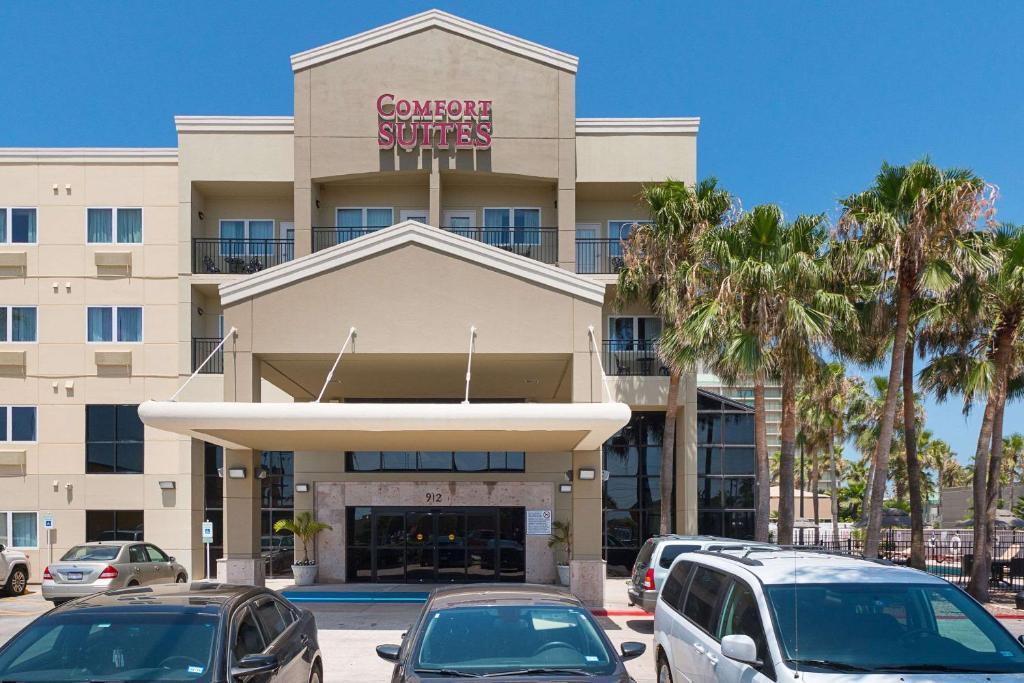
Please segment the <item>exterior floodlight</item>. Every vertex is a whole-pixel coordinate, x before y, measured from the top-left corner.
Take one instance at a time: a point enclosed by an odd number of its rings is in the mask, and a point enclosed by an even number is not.
[[[309,491],[309,484],[305,483],[297,483],[295,487],[296,492],[305,493]]]
[[[596,477],[596,470],[593,468],[585,467],[578,470],[578,475],[580,480],[594,480]]]
[[[176,482],[172,480],[168,481],[166,480],[162,480],[158,482],[159,484],[159,488],[165,490],[174,490],[176,487]]]
[[[572,484],[559,484],[559,493],[572,493]]]
[[[232,479],[244,479],[246,476],[246,467],[232,467],[228,469],[228,477]]]

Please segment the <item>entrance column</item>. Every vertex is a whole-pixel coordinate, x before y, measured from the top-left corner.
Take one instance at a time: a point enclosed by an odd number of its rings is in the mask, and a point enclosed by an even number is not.
[[[236,584],[264,585],[263,564],[261,554],[261,483],[256,475],[261,463],[260,452],[251,450],[224,449],[224,472],[223,521],[224,557],[218,561],[217,576],[218,581]],[[243,471],[243,476],[231,476],[231,470]]]
[[[604,604],[605,563],[602,557],[603,500],[602,463],[602,451],[572,451],[573,480],[572,505],[572,557],[570,561],[570,590],[588,606],[601,608]],[[592,469],[596,474],[593,480],[581,480],[579,476],[580,468]]]

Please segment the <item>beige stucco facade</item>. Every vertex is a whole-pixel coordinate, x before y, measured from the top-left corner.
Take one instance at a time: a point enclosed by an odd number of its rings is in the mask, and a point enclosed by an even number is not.
[[[229,329],[236,329],[214,361],[189,381],[178,402],[314,402],[351,329],[357,330],[322,401],[461,401],[465,388],[470,329],[475,328],[469,400],[510,403],[623,403],[638,411],[664,410],[669,381],[646,361],[606,379],[610,315],[650,315],[640,307],[624,310],[612,301],[620,226],[648,219],[636,197],[643,184],[667,178],[695,181],[698,119],[578,119],[575,104],[576,58],[439,12],[428,12],[294,57],[294,117],[177,116],[178,146],[167,150],[0,150],[0,206],[36,209],[36,240],[0,243],[0,305],[37,307],[36,341],[0,343],[0,405],[37,406],[37,435],[28,443],[0,442],[0,533],[5,511],[38,513],[33,579],[52,556],[85,539],[89,510],[143,510],[146,538],[178,557],[197,576],[205,571],[199,525],[204,516],[204,447],[197,435],[146,427],[143,474],[86,474],[85,406],[169,400]],[[603,531],[602,480],[572,480],[572,492],[559,492],[568,472],[602,468],[601,450],[575,448],[584,432],[521,434],[526,466],[515,472],[345,472],[346,450],[373,450],[375,443],[415,450],[469,450],[510,441],[456,433],[418,433],[404,441],[351,431],[265,440],[263,449],[294,450],[295,510],[312,510],[337,528],[322,536],[317,551],[333,564],[325,579],[344,580],[346,507],[397,504],[433,485],[448,487],[460,506],[542,507],[574,527],[574,590],[599,603]],[[388,92],[397,100],[489,103],[489,144],[441,147],[435,138],[410,150],[382,145],[378,98]],[[224,480],[224,565],[228,578],[260,581],[259,453],[232,440],[232,432],[208,433],[225,446],[224,466],[246,466],[249,477]],[[675,474],[677,530],[696,532],[696,377],[682,379]],[[141,342],[86,342],[89,306],[139,306],[144,310]],[[142,207],[143,229],[139,243],[88,244],[87,211],[97,207]],[[370,210],[390,211],[388,224],[416,221],[408,241],[364,253],[350,247],[385,226],[369,221]],[[527,534],[526,579],[554,580],[554,558],[544,541]],[[364,218],[357,230],[342,233],[342,209]],[[56,529],[47,539],[41,519],[52,512]],[[439,123],[467,120],[453,115],[435,116]],[[424,230],[445,235],[436,244]]]

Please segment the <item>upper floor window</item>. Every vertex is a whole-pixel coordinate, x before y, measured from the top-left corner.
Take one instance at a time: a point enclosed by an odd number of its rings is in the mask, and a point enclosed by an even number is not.
[[[143,342],[143,320],[142,307],[134,306],[89,306],[87,310],[87,342]]]
[[[0,406],[0,442],[35,442],[37,438],[36,419],[38,409],[34,406]]]
[[[660,337],[662,330],[662,321],[659,317],[651,316],[611,316],[608,323],[608,338],[613,341],[615,346],[625,348],[631,348],[634,342],[639,342],[640,346],[652,344]]]
[[[87,242],[91,244],[115,243],[130,244],[138,244],[142,242],[142,235],[143,225],[141,208],[88,208],[87,213]]]
[[[37,212],[36,208],[0,208],[0,243],[18,243],[33,244],[37,242],[36,217]]]
[[[33,306],[0,306],[0,342],[37,342],[37,308]]]
[[[343,228],[384,228],[393,224],[393,209],[389,207],[343,207],[336,209],[336,227]]]
[[[485,230],[489,233],[483,241],[491,243],[540,244],[541,210],[538,208],[485,208],[483,212]]]
[[[142,473],[144,460],[144,428],[138,413],[138,405],[86,405],[86,473]]]

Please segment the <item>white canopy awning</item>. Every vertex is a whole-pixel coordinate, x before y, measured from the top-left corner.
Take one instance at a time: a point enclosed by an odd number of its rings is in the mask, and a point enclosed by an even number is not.
[[[186,435],[227,447],[266,450],[491,450],[544,451],[595,450],[628,422],[632,411],[623,403],[272,403],[148,401],[139,406],[140,419],[150,427]]]

